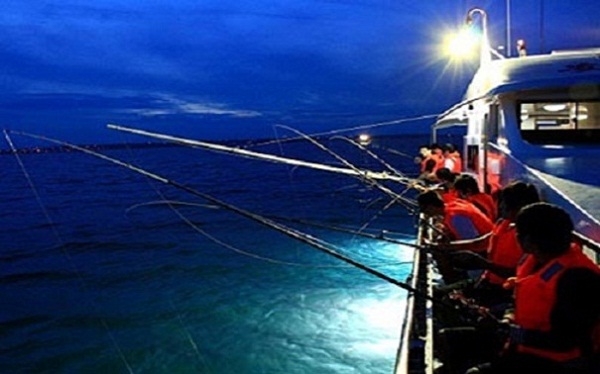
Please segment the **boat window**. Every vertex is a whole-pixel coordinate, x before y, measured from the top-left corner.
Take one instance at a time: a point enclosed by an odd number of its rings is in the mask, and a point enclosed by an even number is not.
[[[518,106],[520,117],[520,131],[523,139],[531,143],[540,144],[596,143],[600,143],[600,101],[557,101],[539,102],[521,102]]]

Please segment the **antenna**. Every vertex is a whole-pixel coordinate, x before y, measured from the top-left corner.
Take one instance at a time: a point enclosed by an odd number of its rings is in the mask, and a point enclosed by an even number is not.
[[[543,54],[545,50],[544,41],[544,0],[540,0],[540,53]]]
[[[506,57],[511,57],[511,51],[512,47],[511,42],[511,19],[510,4],[510,0],[506,0]]]

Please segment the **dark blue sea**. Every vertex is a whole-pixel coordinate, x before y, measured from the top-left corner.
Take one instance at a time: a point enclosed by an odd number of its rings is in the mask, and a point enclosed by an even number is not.
[[[0,217],[0,373],[392,373],[405,309],[405,291],[301,242],[181,190],[79,151],[19,155],[23,168],[14,155],[0,155],[0,183],[2,194]],[[415,217],[400,205],[386,206],[391,199],[361,179],[176,146],[140,148],[123,144],[123,148],[99,151],[140,167],[241,208],[266,217],[329,242],[338,252],[403,282],[411,269],[412,250],[408,247],[298,222],[302,220],[323,225],[356,229],[366,225],[365,232],[389,231],[390,236],[409,241],[414,240]],[[416,155],[418,145],[427,141],[426,136],[376,138],[368,148],[402,172],[414,176],[418,168],[409,156]],[[308,142],[291,142],[250,149],[339,166],[339,161]],[[329,140],[324,143],[357,166],[382,171],[381,163],[345,141]],[[405,190],[402,185],[390,185],[398,192]],[[23,139],[13,136],[17,148]]]

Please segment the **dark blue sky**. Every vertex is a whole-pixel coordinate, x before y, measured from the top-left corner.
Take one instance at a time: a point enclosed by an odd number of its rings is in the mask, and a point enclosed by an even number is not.
[[[104,128],[109,122],[202,139],[222,139],[276,136],[286,132],[273,126],[280,123],[307,132],[349,127],[440,112],[460,99],[476,63],[452,67],[438,49],[445,30],[462,25],[467,9],[476,5],[488,10],[492,45],[505,44],[506,1],[394,0],[196,0],[158,1],[94,0],[28,1],[4,0],[0,21],[3,35],[0,41],[0,120],[2,127],[33,132],[80,143],[120,141],[122,136]],[[600,1],[512,0],[512,39],[526,38],[530,53],[539,53],[543,44],[544,50],[600,46]],[[430,120],[386,129],[387,133],[424,130]]]

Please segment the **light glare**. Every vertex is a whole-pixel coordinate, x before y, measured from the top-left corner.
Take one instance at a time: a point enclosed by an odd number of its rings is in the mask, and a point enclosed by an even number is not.
[[[478,37],[475,34],[472,29],[468,28],[463,28],[460,32],[450,35],[446,38],[446,53],[452,57],[459,59],[464,59],[473,56],[478,41]]]

